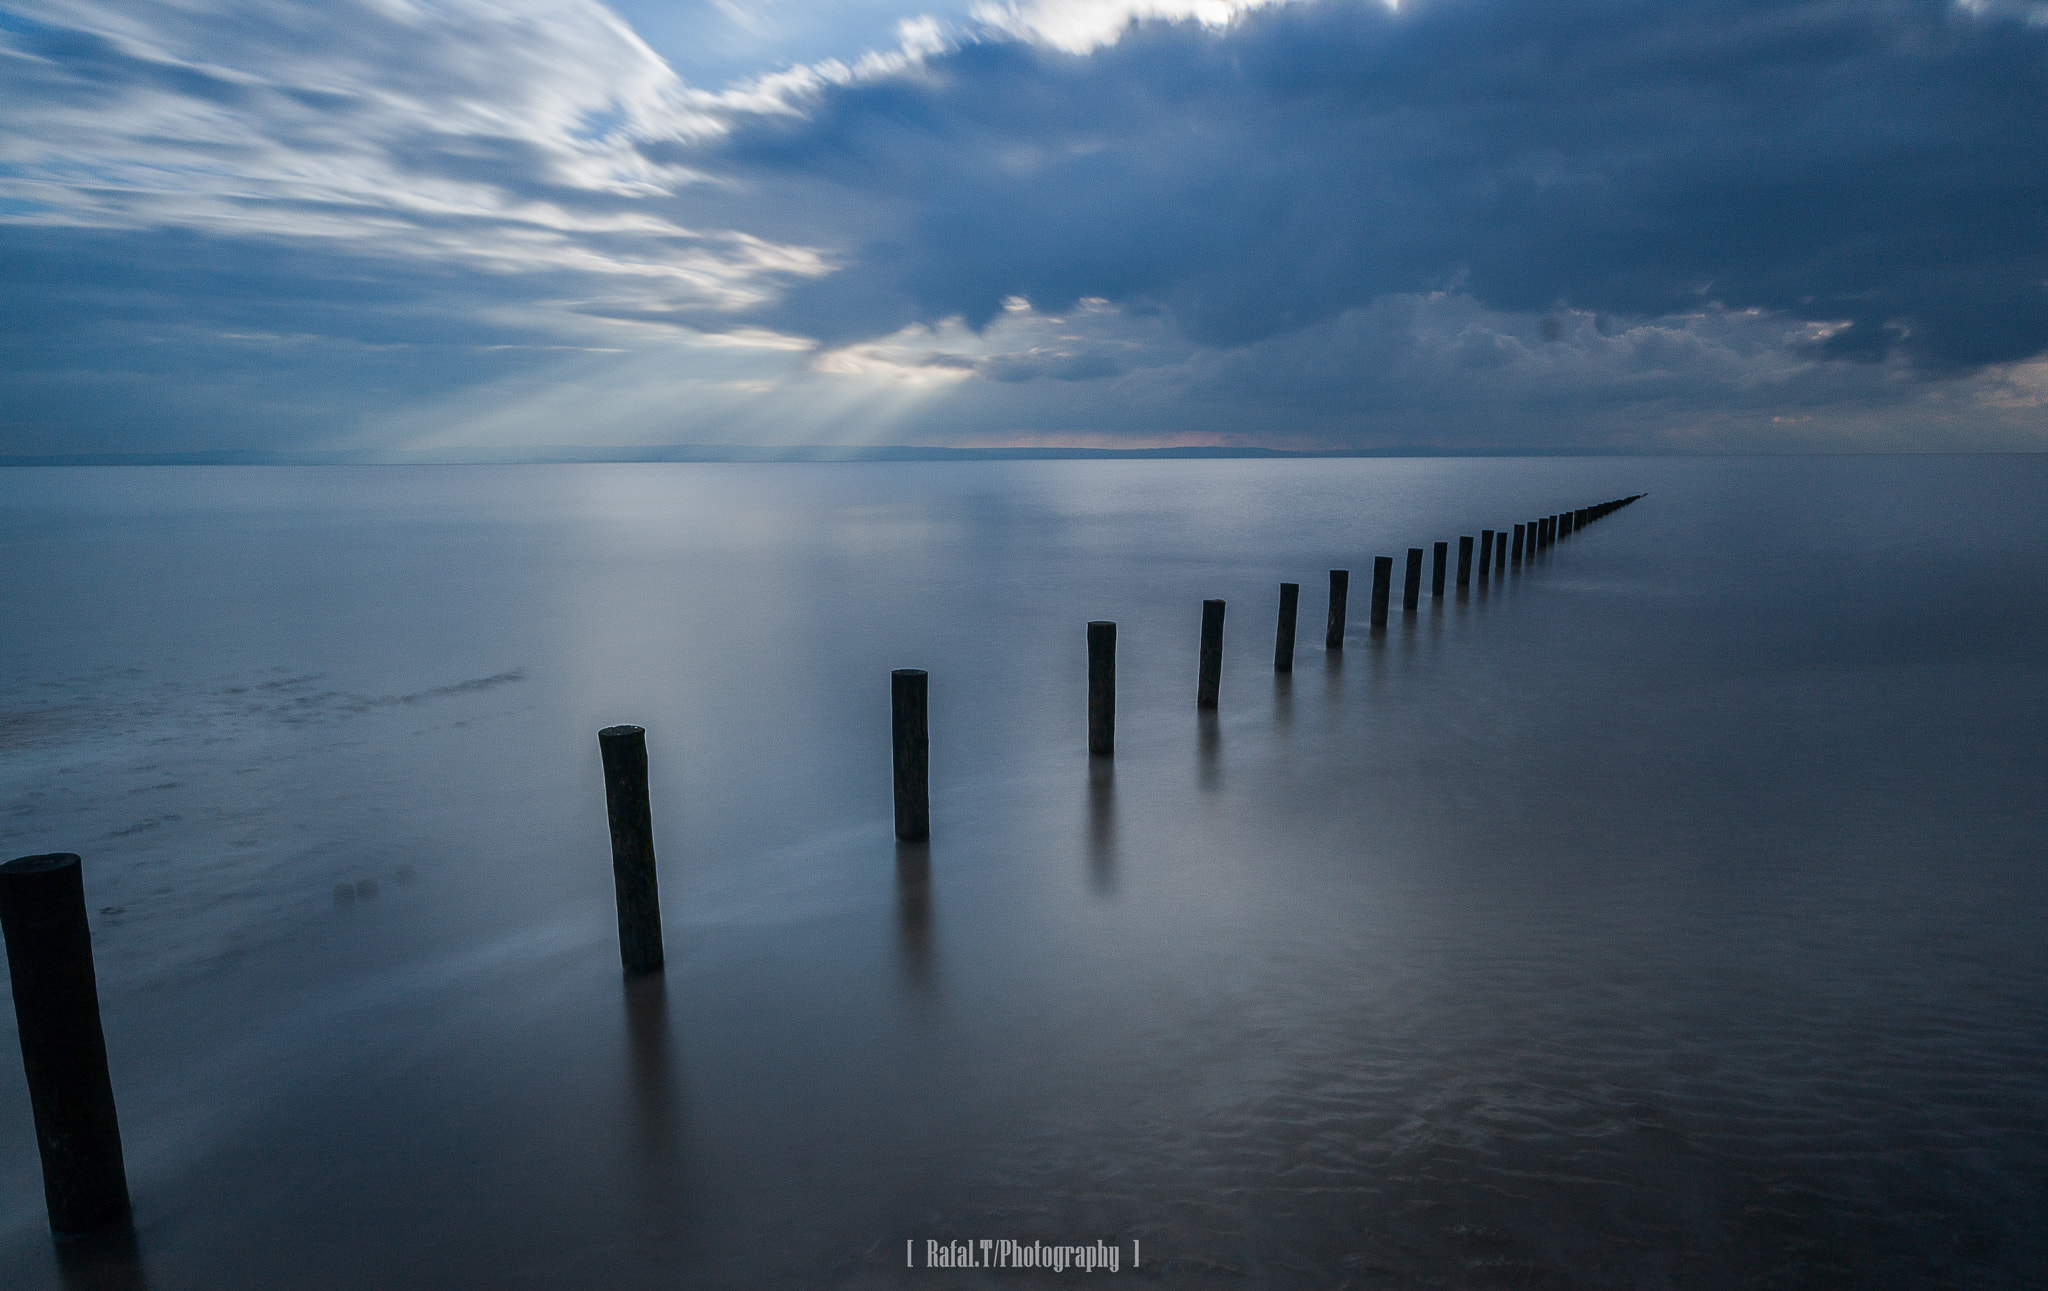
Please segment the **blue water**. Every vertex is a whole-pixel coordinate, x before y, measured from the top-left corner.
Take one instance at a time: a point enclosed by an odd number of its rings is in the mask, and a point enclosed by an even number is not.
[[[135,1249],[55,1253],[14,1040],[0,1037],[0,1283],[10,1288],[1042,1286],[1051,1273],[904,1269],[930,1239],[1116,1244],[1130,1276],[1178,1287],[2021,1287],[2048,1269],[2048,739],[2047,459],[2041,457],[1070,462],[501,467],[10,469],[0,475],[0,852],[82,854],[136,1220]],[[647,727],[669,967],[658,983],[620,980],[596,730],[621,721]],[[1404,550],[1639,491],[1649,496],[1490,582],[1400,613]],[[931,671],[933,839],[900,851],[890,832],[888,670]],[[1119,622],[1119,746],[1111,766],[1086,757],[1084,623]],[[1194,708],[1200,601],[1228,601],[1221,709]],[[1280,581],[1303,584],[1296,672],[1271,669]],[[1353,571],[1347,648],[1322,648],[1327,569]],[[1381,638],[1365,625],[1373,555],[1396,557],[1395,617]]]

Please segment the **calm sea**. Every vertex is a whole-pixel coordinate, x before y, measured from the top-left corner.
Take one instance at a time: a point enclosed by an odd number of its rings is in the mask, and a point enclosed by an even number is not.
[[[12,469],[0,473],[0,855],[82,854],[140,1254],[54,1255],[15,1039],[0,1035],[0,1285],[183,1288],[1023,1287],[1137,1278],[1170,1287],[2027,1287],[2048,1274],[2048,457],[1074,462],[512,467]],[[647,727],[669,968],[657,982],[621,981],[596,731],[626,721]],[[1403,615],[1397,588],[1405,549],[1639,491],[1649,496],[1507,573]],[[901,852],[890,831],[889,670],[930,670],[933,838]],[[926,1269],[932,1241],[1113,1246],[1118,1274]],[[1106,765],[1086,756],[1084,623],[1120,625],[1118,754]],[[1202,599],[1229,604],[1220,710],[1195,710]],[[1279,583],[1302,584],[1296,671],[1271,666]],[[1396,556],[1395,613],[1383,637],[1366,629],[1372,556]],[[1353,571],[1345,649],[1322,646],[1328,569]]]

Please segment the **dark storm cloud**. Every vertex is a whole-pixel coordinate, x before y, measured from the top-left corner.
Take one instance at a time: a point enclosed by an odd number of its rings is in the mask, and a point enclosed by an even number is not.
[[[2048,346],[2048,30],[2035,6],[1959,7],[1920,0],[1583,0],[1579,3],[1420,0],[1393,11],[1371,0],[1260,10],[1219,31],[1188,24],[1144,26],[1083,58],[1020,42],[967,44],[893,77],[826,88],[803,118],[754,118],[716,148],[712,165],[770,187],[791,176],[894,204],[894,218],[857,233],[845,271],[796,287],[769,316],[781,327],[846,339],[957,313],[979,328],[1014,294],[1053,310],[1090,295],[1169,312],[1198,343],[1233,347],[1326,320],[1387,294],[1454,289],[1502,310],[1582,309],[1654,318],[1708,306],[1768,310],[1822,325],[1807,342],[1818,356],[1862,361],[1898,356],[1925,374],[2025,358]]]

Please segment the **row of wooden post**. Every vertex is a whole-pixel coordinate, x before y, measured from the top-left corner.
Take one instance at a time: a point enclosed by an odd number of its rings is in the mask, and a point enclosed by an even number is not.
[[[22,857],[0,866],[0,915],[52,1229],[59,1234],[81,1233],[126,1220],[131,1210],[101,1021],[79,858],[75,853]],[[611,840],[621,961],[629,974],[655,973],[664,967],[644,728],[621,724],[599,732]],[[908,843],[929,837],[928,675],[923,669],[900,669],[892,672],[892,738],[896,836]],[[1643,495],[1632,496],[1514,526],[1512,533],[1481,530],[1478,570],[1483,583],[1494,563],[1518,562]],[[1114,752],[1116,624],[1098,620],[1087,625],[1089,661],[1088,740],[1090,755],[1107,756]],[[1214,710],[1220,689],[1225,602],[1204,600],[1196,704]],[[1274,665],[1277,672],[1292,671],[1299,584],[1282,583]],[[1331,570],[1326,648],[1343,649],[1349,571]],[[1390,595],[1392,556],[1375,557],[1370,621],[1384,628]],[[1423,548],[1408,548],[1402,606],[1412,613],[1419,604]],[[1448,544],[1434,544],[1431,596],[1444,595]],[[1458,546],[1457,586],[1469,585],[1475,540],[1463,535]]]

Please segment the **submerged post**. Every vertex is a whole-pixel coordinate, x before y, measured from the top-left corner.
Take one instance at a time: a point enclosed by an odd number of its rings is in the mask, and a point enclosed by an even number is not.
[[[79,855],[66,853],[21,857],[0,866],[0,925],[3,929],[23,1060],[41,1162],[50,1229],[63,1236],[122,1222],[131,1214],[120,1137],[101,1023]]]
[[[1524,555],[1525,525],[1521,523],[1517,523],[1512,526],[1512,541],[1510,557],[1512,564],[1521,564]]]
[[[1109,621],[1092,621],[1087,624],[1086,636],[1088,649],[1088,741],[1090,755],[1112,755],[1114,742],[1116,670],[1116,623]]]
[[[892,671],[892,743],[894,775],[895,826],[897,838],[912,842],[929,837],[927,671],[918,669],[899,669]]]
[[[1432,597],[1438,599],[1443,598],[1445,586],[1448,543],[1444,541],[1436,541],[1433,547],[1433,562],[1431,586]]]
[[[1371,627],[1376,631],[1384,629],[1387,622],[1391,580],[1392,558],[1388,556],[1375,556],[1374,561],[1374,577],[1371,602]]]
[[[1198,709],[1217,708],[1223,645],[1222,638],[1226,603],[1218,598],[1203,601],[1203,612],[1198,690]]]
[[[1403,600],[1404,612],[1414,612],[1418,608],[1420,592],[1423,548],[1410,548],[1407,552],[1407,560],[1404,573]]]
[[[1469,586],[1472,564],[1474,538],[1470,536],[1460,536],[1456,574],[1456,585],[1461,588]]]
[[[1327,628],[1326,633],[1326,648],[1330,650],[1342,650],[1343,646],[1348,592],[1348,570],[1331,570]]]
[[[1507,553],[1508,535],[1506,529],[1495,533],[1495,555],[1494,566],[1497,574],[1504,576],[1507,564]]]
[[[622,963],[627,973],[640,974],[661,970],[664,960],[651,821],[644,727],[623,724],[599,731],[612,845],[617,915]]]
[[[1483,584],[1490,575],[1494,545],[1494,531],[1490,529],[1482,529],[1479,547],[1478,575]]]
[[[1281,583],[1274,665],[1276,672],[1292,672],[1299,587],[1297,583]]]

